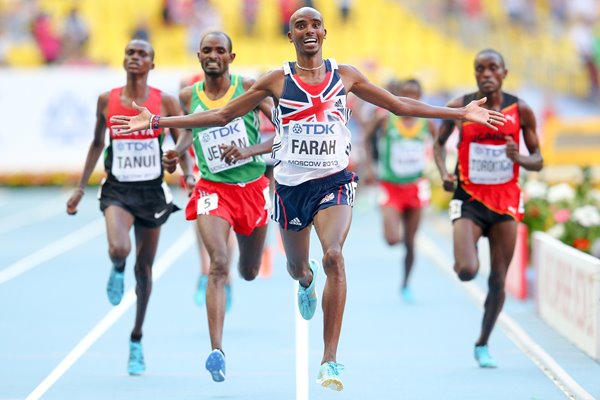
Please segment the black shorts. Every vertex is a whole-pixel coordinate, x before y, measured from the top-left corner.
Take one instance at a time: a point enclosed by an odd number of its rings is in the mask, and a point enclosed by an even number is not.
[[[149,228],[153,228],[158,227],[165,223],[171,213],[180,209],[173,202],[172,195],[169,188],[166,183],[158,184],[154,183],[145,185],[137,183],[122,183],[108,180],[102,184],[99,193],[100,209],[103,213],[108,206],[116,205],[128,211],[135,217],[134,224]]]
[[[449,210],[449,215],[452,222],[462,218],[468,219],[472,221],[482,229],[484,236],[488,236],[491,226],[497,223],[514,220],[513,216],[506,214],[500,214],[491,210],[482,203],[473,198],[460,187],[458,187],[454,193],[453,199],[450,201]]]

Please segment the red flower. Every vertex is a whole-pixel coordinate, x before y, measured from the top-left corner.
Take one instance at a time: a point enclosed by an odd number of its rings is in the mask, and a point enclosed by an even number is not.
[[[540,216],[541,213],[539,208],[535,206],[531,206],[531,208],[529,208],[528,213],[532,218],[536,218]]]
[[[573,241],[573,247],[574,247],[579,250],[584,251],[589,251],[590,247],[591,247],[591,243],[588,239],[584,238],[578,238]]]

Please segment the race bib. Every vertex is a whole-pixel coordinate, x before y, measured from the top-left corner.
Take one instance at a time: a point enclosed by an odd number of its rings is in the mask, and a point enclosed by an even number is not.
[[[425,164],[425,145],[423,141],[413,140],[404,140],[393,142],[391,146],[390,157],[390,166],[394,174],[399,177],[406,177],[418,175],[424,170]]]
[[[302,122],[292,122],[288,128],[288,142],[286,160],[295,165],[319,169],[331,168],[341,165],[347,156],[346,151],[347,146],[343,131],[343,125],[337,122],[316,122],[312,123]]]
[[[206,215],[211,211],[217,209],[218,205],[218,196],[215,192],[201,197],[197,200],[197,215]]]
[[[512,180],[514,175],[513,168],[513,162],[506,156],[506,145],[497,145],[481,144],[472,142],[469,147],[469,180],[474,183],[488,185],[505,183]]]
[[[128,182],[152,180],[160,177],[161,171],[160,148],[159,142],[157,138],[151,138],[149,139],[143,139],[127,140],[125,139],[113,140],[112,145],[113,152],[112,173],[119,182]]]
[[[449,216],[451,220],[452,221],[453,221],[461,217],[462,213],[462,206],[463,200],[454,199],[450,201],[449,206]]]
[[[252,161],[252,157],[241,160],[237,160],[235,163],[229,164],[221,160],[221,154],[220,145],[235,145],[240,148],[244,148],[250,146],[245,124],[242,118],[237,118],[223,127],[218,127],[207,129],[199,133],[204,158],[211,173],[216,173],[237,167],[248,163]]]

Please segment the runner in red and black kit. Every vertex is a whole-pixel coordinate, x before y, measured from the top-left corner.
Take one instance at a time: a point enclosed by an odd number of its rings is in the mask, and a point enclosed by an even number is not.
[[[148,42],[134,39],[125,47],[124,67],[127,73],[126,85],[101,94],[98,99],[94,138],[90,146],[81,178],[78,187],[67,202],[67,214],[75,214],[91,174],[105,146],[105,134],[107,127],[110,132],[110,141],[105,153],[105,166],[107,177],[100,190],[100,206],[106,220],[109,255],[112,265],[107,291],[109,301],[114,305],[120,304],[123,295],[125,261],[131,250],[129,231],[134,226],[136,243],[136,257],[135,268],[137,304],[135,323],[131,333],[128,372],[133,375],[141,374],[145,369],[141,343],[143,323],[152,287],[152,266],[156,253],[161,226],[173,211],[179,209],[173,204],[171,193],[163,181],[162,152],[161,146],[164,136],[161,127],[151,126],[127,134],[113,128],[109,117],[120,114],[135,115],[137,111],[131,108],[132,101],[144,105],[155,114],[183,115],[178,100],[146,84],[149,71],[154,68],[154,50]],[[191,170],[191,158],[182,164],[186,170]],[[179,135],[179,130],[171,129],[175,141]]]
[[[504,287],[507,270],[512,257],[516,241],[517,223],[522,217],[523,209],[520,189],[518,183],[520,167],[538,172],[544,164],[539,148],[534,113],[524,101],[501,90],[503,80],[508,73],[502,55],[490,48],[477,53],[474,64],[476,81],[479,90],[475,93],[459,97],[449,102],[448,107],[461,107],[473,100],[486,97],[485,108],[502,112],[507,121],[495,131],[483,125],[446,119],[440,127],[434,145],[434,156],[446,191],[454,191],[449,211],[453,226],[454,254],[455,260],[454,269],[462,281],[468,281],[474,278],[479,268],[477,241],[482,236],[488,236],[490,245],[491,272],[488,281],[488,291],[480,336],[475,345],[474,356],[481,367],[496,367],[496,363],[489,353],[487,343],[505,299]],[[445,163],[446,154],[445,145],[456,125],[459,129],[458,160],[455,175],[448,173]],[[518,152],[521,132],[530,155],[523,155]]]

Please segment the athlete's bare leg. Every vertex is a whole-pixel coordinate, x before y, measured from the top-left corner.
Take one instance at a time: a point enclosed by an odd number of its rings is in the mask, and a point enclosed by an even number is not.
[[[481,334],[476,343],[477,346],[487,344],[489,337],[505,301],[505,280],[509,265],[512,259],[516,242],[517,230],[517,221],[506,221],[494,224],[490,229],[489,235],[491,264],[491,269],[488,281],[488,293],[484,305],[484,313]]]
[[[131,242],[129,232],[134,222],[134,216],[122,207],[115,205],[110,205],[104,210],[104,214],[107,234],[109,256],[114,267],[118,270],[122,271],[125,266],[126,259],[131,250]]]
[[[347,205],[330,207],[317,213],[314,219],[314,225],[323,250],[323,268],[326,275],[326,280],[322,298],[322,307],[324,315],[324,350],[322,362],[331,361],[336,362],[337,348],[339,341],[346,299],[346,282],[345,265],[342,250],[350,228],[352,217],[352,208]]]
[[[401,221],[401,213],[396,209],[391,207],[383,206],[381,210],[383,221],[383,230],[385,240],[388,245],[393,246],[399,243],[403,240],[403,235]]]
[[[465,218],[461,218],[453,222],[453,236],[454,258],[455,260],[454,269],[461,281],[469,281],[475,277],[479,268],[479,262],[477,250],[477,242],[482,235],[482,229],[470,219]]]
[[[230,262],[227,243],[231,227],[227,221],[219,217],[208,215],[199,215],[197,219],[197,225],[210,258],[209,278],[206,295],[206,304],[210,338],[211,342],[211,349],[222,349],[222,338],[225,310],[225,291],[224,286],[227,280]]]
[[[242,278],[248,281],[255,279],[258,274],[261,263],[262,255],[266,237],[268,225],[255,228],[251,234],[247,236],[238,234],[236,235],[237,237],[239,249],[239,265],[238,263],[239,272]]]
[[[407,208],[402,215],[402,219],[404,230],[405,238],[404,240],[406,251],[404,263],[404,277],[402,285],[403,288],[407,288],[415,257],[415,245],[416,233],[418,229],[421,218],[421,208]]]
[[[134,227],[136,242],[136,261],[135,266],[136,288],[137,301],[136,306],[136,315],[134,327],[132,333],[132,338],[141,338],[142,334],[142,329],[149,300],[152,290],[152,267],[157,250],[160,233],[160,227],[150,228],[137,225]]]

